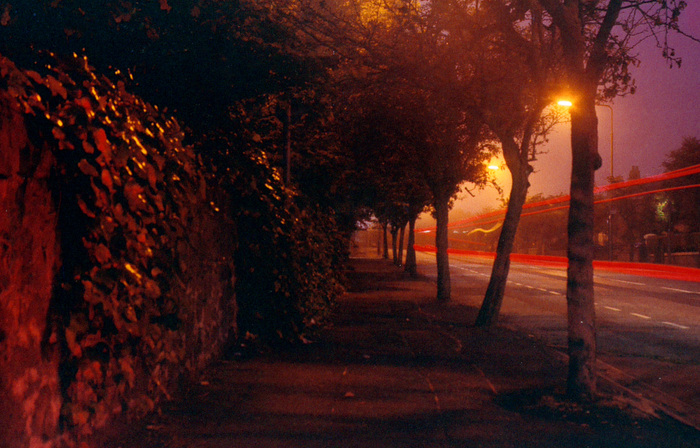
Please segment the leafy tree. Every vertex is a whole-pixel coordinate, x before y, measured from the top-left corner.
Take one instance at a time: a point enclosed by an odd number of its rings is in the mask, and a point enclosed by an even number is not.
[[[418,2],[406,1],[376,1],[322,2],[310,0],[301,0],[286,8],[282,8],[280,2],[270,1],[266,2],[280,12],[279,21],[296,30],[309,42],[307,51],[316,53],[331,52],[337,55],[342,63],[341,79],[359,86],[381,85],[381,97],[393,117],[392,125],[402,145],[394,147],[422,178],[431,192],[433,209],[439,225],[436,235],[438,275],[438,301],[450,300],[449,264],[447,254],[447,218],[451,202],[464,181],[480,183],[486,179],[483,158],[492,149],[483,144],[487,137],[483,123],[464,110],[455,98],[454,83],[443,82],[446,76],[456,76],[454,71],[446,70],[454,61],[439,31],[424,26],[421,20],[422,8]],[[375,94],[378,89],[366,89]]]
[[[631,88],[631,77],[627,68],[635,61],[630,50],[640,35],[652,33],[664,48],[664,56],[679,64],[679,60],[668,46],[667,33],[678,29],[678,17],[687,3],[682,0],[671,0],[662,2],[639,0],[607,0],[579,1],[537,0],[534,4],[548,15],[552,27],[557,28],[561,41],[557,50],[563,62],[563,79],[572,95],[574,105],[571,109],[572,168],[568,233],[569,241],[568,256],[569,262],[567,288],[569,347],[569,371],[566,390],[571,397],[582,398],[593,396],[596,390],[596,332],[593,285],[594,231],[593,221],[594,213],[593,205],[594,173],[602,164],[598,149],[597,120],[595,105],[599,97],[610,98]]]
[[[400,105],[400,109],[395,111],[392,116],[396,123],[389,129],[398,130],[402,145],[403,163],[408,164],[426,185],[431,197],[430,201],[437,224],[436,236],[438,279],[437,301],[449,301],[451,295],[450,284],[447,234],[448,214],[452,201],[464,182],[483,183],[486,179],[484,162],[490,155],[491,148],[482,144],[484,138],[482,129],[478,123],[465,118],[455,104],[450,103],[445,97],[425,89],[412,89],[407,85],[391,90],[393,98],[390,104]],[[413,200],[405,201],[411,204],[412,214],[422,208],[420,190],[412,190]],[[408,219],[415,221],[415,214]]]
[[[595,114],[596,101],[635,90],[628,67],[637,62],[630,51],[639,36],[653,35],[664,49],[664,56],[679,64],[679,60],[668,46],[667,33],[678,29],[677,20],[685,1],[654,2],[629,0],[560,1],[554,0],[495,0],[489,2],[457,3],[476,17],[481,10],[485,12],[480,23],[491,23],[478,34],[489,39],[483,51],[484,69],[492,69],[491,76],[486,78],[483,91],[487,93],[482,110],[492,130],[501,140],[506,160],[513,176],[514,189],[511,195],[512,216],[506,220],[515,228],[527,190],[526,182],[529,166],[525,151],[539,114],[547,102],[554,100],[551,88],[559,89],[573,99],[574,107],[570,108],[572,128],[572,174],[568,232],[569,279],[567,288],[570,365],[568,391],[573,397],[586,397],[595,393],[595,316],[593,304],[592,262],[594,255],[593,200],[594,172],[602,164],[597,148],[597,118]],[[507,259],[495,263],[489,291],[479,316],[479,323],[489,324],[498,311],[498,288],[507,273]],[[451,15],[464,18],[464,26],[442,33],[445,39],[466,34],[468,42],[479,43],[468,34],[470,29],[469,14]],[[513,242],[505,225],[498,248],[509,254]],[[429,2],[441,11],[454,11],[452,2]],[[498,114],[498,108],[515,104],[513,121],[505,114]],[[472,77],[476,66],[460,60],[460,67],[469,67],[464,72]],[[489,97],[490,89],[495,89],[496,95]],[[508,101],[502,101],[510,94],[515,95]],[[508,83],[498,83],[499,76]]]
[[[239,307],[238,322],[242,343],[254,346],[261,345],[282,347],[308,339],[323,325],[341,288],[342,263],[346,258],[347,240],[332,215],[320,205],[310,206],[307,199],[293,186],[284,185],[282,171],[273,165],[267,148],[271,146],[270,140],[255,131],[261,131],[243,117],[261,116],[253,111],[268,104],[251,103],[233,111],[238,117],[238,127],[227,133],[218,133],[199,143],[199,152],[205,151],[216,156],[217,179],[221,188],[230,193],[230,208],[237,226],[239,246],[234,255],[237,281],[236,290]]]
[[[500,234],[490,280],[476,325],[493,325],[496,321],[504,295],[510,259],[522,210],[529,186],[528,178],[533,170],[531,163],[536,160],[537,148],[553,125],[561,119],[561,111],[556,108],[549,108],[557,88],[556,80],[560,64],[552,52],[557,38],[547,26],[543,12],[537,9],[517,8],[501,2],[468,2],[432,1],[424,20],[444,42],[448,56],[442,55],[443,60],[451,61],[443,69],[451,74],[440,79],[456,93],[462,109],[475,116],[488,127],[498,141],[512,179],[507,211]]]
[[[522,221],[519,226],[514,251],[518,253],[528,253],[534,250],[536,254],[559,255],[565,254],[566,249],[566,211],[562,209],[561,204],[557,200],[552,204],[548,204],[549,200],[558,198],[558,196],[544,196],[539,194],[527,199],[526,203],[544,203],[533,210],[527,208],[527,213],[523,214]]]
[[[343,106],[338,108],[339,123],[345,123],[340,134],[344,136],[344,145],[350,153],[354,164],[347,181],[357,186],[356,204],[372,209],[374,214],[385,229],[390,223],[399,230],[408,222],[410,230],[414,226],[418,216],[430,202],[430,193],[420,171],[410,157],[411,146],[406,137],[406,123],[402,117],[403,109],[398,95],[391,93],[384,83],[373,83],[376,87],[357,85],[353,87],[346,86],[337,94],[336,98],[347,98],[343,102]],[[416,275],[415,252],[413,245],[413,235],[409,232],[405,270],[412,275]],[[397,254],[396,263],[401,265],[401,255]],[[400,242],[397,247],[404,247]]]
[[[628,248],[629,254],[629,261],[634,261],[635,257],[635,252],[638,252],[639,261],[647,261],[646,256],[646,248],[642,249],[642,245],[644,244],[643,235],[650,232],[650,225],[654,220],[652,198],[649,194],[644,196],[622,199],[613,203],[616,211],[620,219],[615,221],[615,229],[612,236],[620,235],[620,238]],[[643,187],[639,186],[633,186],[624,189],[622,195],[631,195],[638,194],[643,192]],[[628,177],[628,181],[637,180],[641,178],[641,173],[637,166],[633,166],[630,171]]]

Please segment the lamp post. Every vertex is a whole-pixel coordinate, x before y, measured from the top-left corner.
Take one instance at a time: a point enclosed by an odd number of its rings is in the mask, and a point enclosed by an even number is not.
[[[614,154],[614,129],[613,110],[612,106],[605,104],[596,104],[596,106],[605,107],[609,109],[610,113],[610,183],[614,182],[614,162],[613,158]]]
[[[604,104],[597,104],[597,106],[609,108],[610,114],[610,174],[609,183],[614,183],[614,132],[613,109],[610,105]],[[609,206],[608,229],[609,261],[613,261],[613,257],[614,253],[613,248],[613,218],[616,212],[611,202]]]

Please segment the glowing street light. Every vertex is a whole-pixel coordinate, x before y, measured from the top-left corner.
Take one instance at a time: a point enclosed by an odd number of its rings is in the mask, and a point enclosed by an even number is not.
[[[496,165],[490,165],[487,167],[490,171],[491,170],[495,171],[500,169],[500,167]]]
[[[574,104],[571,101],[567,100],[560,100],[556,103],[560,106],[565,107],[570,107]]]

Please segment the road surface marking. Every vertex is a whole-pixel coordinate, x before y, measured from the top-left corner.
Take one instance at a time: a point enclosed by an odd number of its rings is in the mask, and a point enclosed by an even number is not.
[[[556,295],[564,295],[560,293],[555,291],[547,291],[551,294]]]
[[[649,316],[644,315],[636,313],[630,313],[631,315],[644,319],[651,319],[651,317]]]
[[[620,312],[622,310],[620,309],[608,306],[604,306],[604,308],[605,308],[612,311]]]
[[[542,288],[535,288],[538,290],[544,292],[550,292],[546,289]]]
[[[431,381],[428,375],[424,375],[424,378],[430,390],[433,395],[434,401],[435,401],[436,409],[439,413],[441,411],[441,407],[440,403],[439,398]]]
[[[665,287],[661,287],[661,289],[677,292],[695,294],[700,294],[700,292],[673,288]]]
[[[675,328],[684,329],[689,329],[689,327],[682,325],[664,321],[662,324],[670,326]]]
[[[623,283],[635,285],[640,286],[646,286],[646,284],[644,283],[629,281],[614,279],[612,279],[612,280]]]
[[[497,390],[489,379],[484,373],[483,370],[478,367],[476,367],[476,369],[481,375],[485,380],[494,395],[497,395]]]

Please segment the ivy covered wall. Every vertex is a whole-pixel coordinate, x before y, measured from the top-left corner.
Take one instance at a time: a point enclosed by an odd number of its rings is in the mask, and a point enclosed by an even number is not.
[[[46,356],[42,351],[42,340],[45,334],[49,304],[52,293],[53,279],[60,264],[59,257],[60,253],[56,231],[56,211],[48,185],[51,167],[56,163],[50,151],[43,151],[29,142],[22,116],[15,101],[6,91],[0,90],[0,412],[3,422],[0,426],[0,441],[5,441],[9,447],[33,445],[40,446],[41,440],[55,438],[62,400],[59,387],[58,368],[59,360],[57,356]]]
[[[124,84],[96,74],[84,58],[76,57],[64,66],[51,68],[44,74],[19,69],[0,56],[0,338],[0,404],[3,421],[0,437],[6,447],[73,445],[92,436],[117,416],[135,419],[154,409],[159,401],[170,396],[182,376],[193,376],[221,351],[236,330],[233,253],[237,237],[223,198],[207,188],[207,172],[191,149],[183,144],[183,134],[176,121],[125,90]]]

